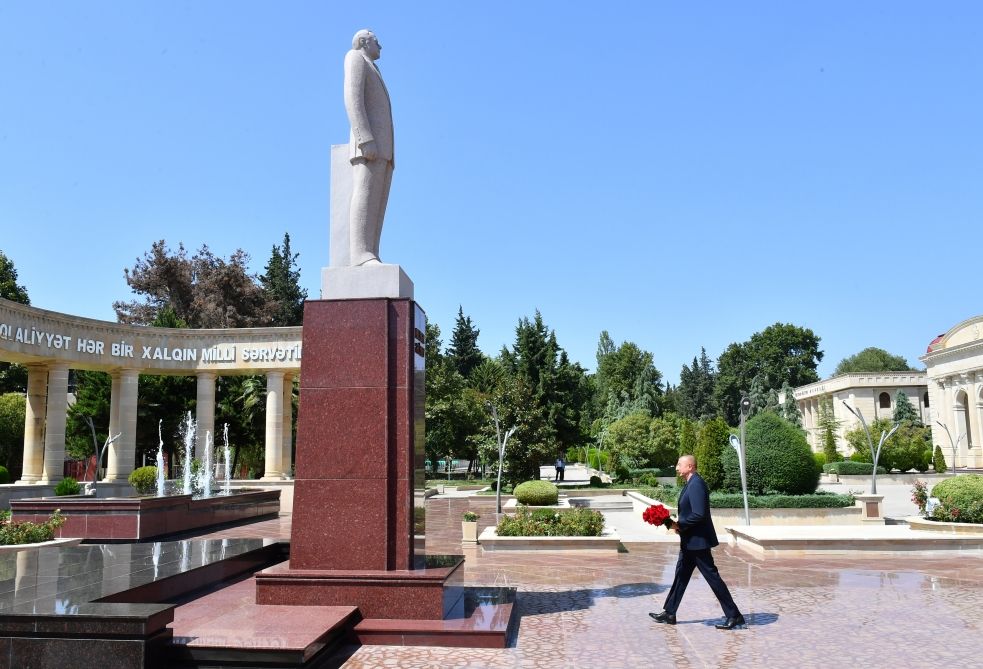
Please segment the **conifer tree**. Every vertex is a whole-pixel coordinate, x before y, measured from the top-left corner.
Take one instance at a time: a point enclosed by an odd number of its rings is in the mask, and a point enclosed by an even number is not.
[[[896,395],[895,402],[895,407],[892,418],[894,422],[909,422],[920,427],[921,421],[919,415],[903,390],[899,390]]]
[[[304,301],[307,297],[307,290],[300,287],[300,271],[296,264],[299,253],[291,254],[289,233],[285,233],[282,246],[274,245],[264,274],[260,276],[260,283],[272,303],[272,326],[293,326],[302,325]]]
[[[681,415],[694,420],[705,420],[717,414],[713,394],[716,375],[711,361],[704,347],[701,347],[701,353],[698,360],[695,356],[691,368],[684,364],[680,373],[680,384],[675,390],[677,406]]]
[[[450,345],[447,354],[456,370],[464,379],[469,380],[473,372],[484,361],[484,356],[477,346],[477,341],[480,330],[474,326],[470,318],[463,315],[463,307],[459,306],[459,311],[451,338]]]

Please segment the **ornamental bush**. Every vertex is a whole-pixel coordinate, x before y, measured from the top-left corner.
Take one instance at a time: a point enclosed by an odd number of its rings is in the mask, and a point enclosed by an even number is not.
[[[9,523],[9,516],[0,525],[0,545],[16,545],[38,543],[54,540],[55,531],[62,526],[65,521],[59,510],[55,510],[46,522],[40,523],[27,522],[17,523]]]
[[[711,491],[721,489],[725,484],[726,471],[723,465],[722,454],[733,450],[728,443],[730,433],[727,424],[720,418],[715,418],[706,422],[700,429],[694,455],[697,461],[697,469]]]
[[[747,423],[746,430],[747,484],[749,493],[762,494],[767,492],[789,495],[800,495],[813,493],[818,486],[820,473],[810,448],[802,431],[773,412],[765,411],[758,414]],[[728,446],[722,457],[725,475],[722,489],[726,491],[740,491],[741,485],[739,465],[736,451]]]
[[[868,462],[859,462],[851,460],[845,460],[824,465],[823,471],[827,473],[834,473],[840,475],[871,475],[873,471],[873,464]],[[888,473],[884,467],[879,465],[877,469],[878,475]]]
[[[64,477],[56,486],[53,493],[57,496],[79,495],[81,491],[81,486],[77,480],[71,477]]]
[[[139,495],[148,495],[155,492],[157,483],[157,466],[144,466],[134,470],[128,477],[128,481]]]
[[[948,470],[946,463],[941,447],[936,444],[933,457],[933,465],[936,473],[944,473]]]
[[[549,506],[557,504],[558,498],[558,488],[554,484],[547,481],[527,481],[517,486],[514,491],[514,495],[518,503],[533,506]]]
[[[965,474],[948,479],[933,486],[931,495],[939,499],[941,503],[935,508],[932,518],[953,522],[983,523],[983,475]]]
[[[10,477],[8,469],[6,467],[0,466],[0,484],[5,484],[10,483]]]
[[[519,509],[514,516],[504,516],[495,529],[499,536],[600,536],[604,526],[604,516],[598,511],[586,508],[579,508],[561,512],[549,509]]]

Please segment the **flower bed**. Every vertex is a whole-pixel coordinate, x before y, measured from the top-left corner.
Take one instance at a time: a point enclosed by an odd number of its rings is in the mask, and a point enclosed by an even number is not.
[[[38,544],[52,541],[55,537],[55,533],[66,521],[57,508],[46,521],[40,523],[28,522],[12,522],[10,511],[5,511],[0,517],[0,546],[29,545]]]
[[[526,537],[559,536],[568,537],[601,536],[604,526],[604,517],[600,512],[585,508],[577,508],[561,512],[547,508],[531,510],[520,506],[514,516],[506,516],[501,519],[496,528],[496,534],[500,537]]]

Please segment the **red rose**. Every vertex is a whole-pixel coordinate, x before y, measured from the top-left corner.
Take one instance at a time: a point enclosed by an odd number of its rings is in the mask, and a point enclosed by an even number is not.
[[[648,523],[654,525],[661,525],[667,528],[671,527],[672,520],[668,511],[662,504],[658,504],[649,507],[642,512],[643,520]]]

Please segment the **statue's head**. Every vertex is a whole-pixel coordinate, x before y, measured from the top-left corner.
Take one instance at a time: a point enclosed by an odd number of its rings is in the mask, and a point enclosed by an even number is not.
[[[367,29],[362,29],[355,33],[352,42],[352,48],[355,50],[362,50],[373,60],[378,58],[381,52],[381,47],[375,34],[371,31]]]

